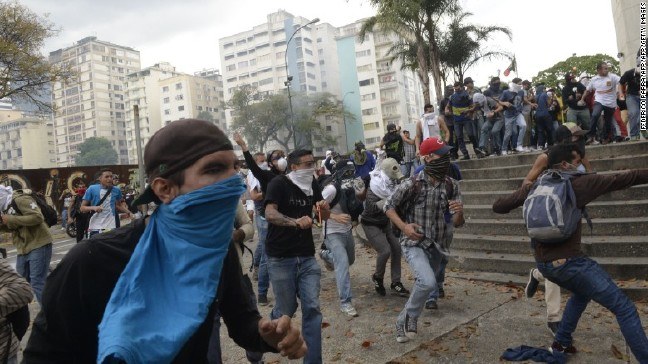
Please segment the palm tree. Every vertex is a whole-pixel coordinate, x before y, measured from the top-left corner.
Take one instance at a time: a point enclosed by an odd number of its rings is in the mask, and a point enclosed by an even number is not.
[[[454,75],[456,80],[462,82],[465,74],[471,68],[480,62],[497,58],[505,58],[512,59],[513,55],[508,52],[497,50],[491,50],[485,49],[482,45],[494,35],[497,33],[505,34],[510,40],[512,36],[511,30],[505,27],[493,26],[480,26],[468,23],[466,19],[474,14],[467,12],[461,12],[454,15],[447,29],[440,38],[440,58],[442,67],[445,71],[444,77],[449,76],[446,72],[451,71]]]

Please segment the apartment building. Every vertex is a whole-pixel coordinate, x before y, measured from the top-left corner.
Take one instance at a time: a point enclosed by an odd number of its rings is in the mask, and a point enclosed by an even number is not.
[[[360,20],[354,23],[341,27],[338,39],[338,49],[340,84],[340,92],[344,98],[345,107],[355,115],[355,122],[346,122],[348,144],[351,149],[353,142],[363,138],[368,149],[378,146],[386,131],[387,124],[392,123],[399,125],[405,130],[413,131],[415,123],[420,117],[424,106],[420,82],[415,73],[408,70],[401,70],[401,63],[399,59],[392,60],[387,50],[399,39],[394,34],[378,31],[368,33],[363,40],[357,36],[365,20]]]
[[[224,96],[222,79],[218,73],[206,71],[205,77],[185,74],[180,74],[164,80],[160,80],[158,85],[160,92],[160,107],[163,126],[175,120],[193,118],[210,119],[219,127],[224,130],[227,129],[225,114],[223,107],[224,103]],[[196,73],[200,75],[201,71]]]
[[[19,117],[15,117],[15,113],[11,113],[10,117],[3,117],[0,123],[0,169],[5,170],[20,169],[48,168],[57,166],[55,153],[54,121],[50,118],[37,115],[31,115],[27,113],[22,113]],[[1,110],[0,115],[8,116],[7,110]]]
[[[137,164],[137,150],[134,115],[134,105],[138,105],[139,111],[139,116],[141,143],[142,151],[152,135],[163,126],[161,112],[161,91],[159,82],[166,79],[180,75],[173,66],[165,62],[161,62],[136,72],[127,75],[125,85],[125,105],[126,139],[128,151],[128,159],[130,164]]]
[[[92,137],[102,137],[109,140],[118,154],[118,163],[123,164],[128,163],[128,148],[126,140],[126,121],[125,84],[127,75],[140,70],[140,53],[132,48],[99,40],[95,37],[87,37],[77,42],[72,46],[51,52],[49,58],[50,63],[70,65],[77,73],[76,81],[64,83],[55,82],[52,87],[52,101],[57,110],[54,119],[57,162],[58,166],[73,166],[79,145],[86,139]]]

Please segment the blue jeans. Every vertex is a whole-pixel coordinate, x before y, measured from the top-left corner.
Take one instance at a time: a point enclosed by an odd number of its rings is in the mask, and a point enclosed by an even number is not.
[[[296,312],[298,295],[300,300],[302,313],[302,334],[307,345],[308,350],[303,363],[310,364],[322,363],[322,354],[321,329],[322,317],[319,300],[321,273],[321,269],[314,256],[277,258],[269,256],[268,261],[268,271],[275,295],[276,304],[271,313],[271,318],[276,319],[284,315],[291,317]]]
[[[413,160],[409,162],[404,162],[401,166],[401,170],[405,178],[409,178],[412,172],[412,169],[416,169],[417,166],[418,168],[418,163],[416,159]]]
[[[507,150],[508,148],[509,141],[511,141],[512,147],[514,149],[517,147],[522,147],[523,143],[524,136],[526,129],[526,123],[522,114],[519,114],[514,117],[505,117],[505,132],[504,137],[502,143],[502,150]]]
[[[328,250],[322,257],[334,266],[336,278],[336,283],[341,304],[346,303],[351,303],[352,297],[349,268],[354,262],[355,258],[355,251],[353,235],[351,230],[345,233],[334,233],[326,235],[325,243]]]
[[[39,303],[42,304],[42,294],[48,272],[52,254],[52,245],[50,242],[49,244],[33,250],[27,254],[17,255],[16,268],[17,272],[29,282]]]
[[[67,227],[67,223],[68,209],[66,208],[65,207],[62,211],[61,216],[61,224],[62,228],[66,228]]]
[[[437,286],[437,282],[435,277],[434,264],[430,254],[426,253],[422,248],[416,246],[414,247],[402,246],[403,253],[415,276],[415,283],[408,300],[404,308],[399,315],[397,321],[400,324],[404,324],[406,315],[415,320],[419,317],[423,309],[425,303],[431,292],[435,290]]]
[[[632,137],[637,137],[640,135],[639,130],[640,102],[640,98],[636,95],[632,95],[628,94],[626,100],[630,130],[629,131],[629,135]]]
[[[503,119],[499,118],[495,119],[487,119],[484,123],[481,129],[481,135],[479,143],[479,147],[483,150],[489,138],[490,133],[492,151],[497,152],[501,150],[501,137],[500,132],[503,127],[504,123]]]
[[[603,115],[604,125],[604,129],[602,133],[599,133],[601,140],[607,140],[612,132],[613,115],[615,111],[615,108],[607,107],[595,101],[591,116],[590,123],[590,131],[588,134],[589,137],[596,137],[597,135],[598,122],[602,113]]]
[[[568,258],[564,263],[559,261],[547,262],[538,262],[537,267],[544,277],[573,293],[566,305],[561,323],[555,337],[560,344],[565,347],[571,345],[573,333],[583,312],[591,299],[614,313],[626,342],[640,363],[648,363],[648,340],[644,331],[635,306],[619,288],[606,272],[594,261],[587,257]]]
[[[438,264],[438,269],[435,269],[435,277],[437,281],[437,284],[434,290],[430,294],[427,301],[437,301],[439,297],[439,291],[443,286],[445,278],[445,271],[447,264],[449,261],[447,257],[441,254],[440,260]]]
[[[268,224],[266,219],[257,214],[255,218],[258,236],[258,243],[254,255],[254,265],[259,267],[258,280],[258,295],[266,295],[269,289],[270,283],[268,272],[268,258],[265,249],[265,243],[268,231]]]
[[[548,146],[552,146],[554,143],[554,135],[555,131],[552,124],[551,116],[547,114],[545,115],[539,115],[535,114],[535,121],[538,132],[538,146],[541,148],[545,148],[545,142]]]

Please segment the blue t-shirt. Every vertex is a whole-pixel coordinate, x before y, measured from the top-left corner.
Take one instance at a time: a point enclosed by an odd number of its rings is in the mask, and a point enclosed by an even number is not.
[[[374,157],[371,152],[367,151],[364,152],[367,156],[366,162],[362,165],[355,165],[355,177],[359,177],[363,178],[368,176],[370,172],[374,169],[376,162]],[[350,159],[352,161],[354,160],[354,156],[355,155],[351,154]]]
[[[465,113],[471,109],[472,100],[467,91],[462,91],[452,94],[449,100],[449,105],[452,107],[453,119],[456,122],[462,122],[472,120]]]
[[[500,101],[510,102],[512,106],[505,109],[504,112],[504,116],[509,118],[513,118],[520,114],[521,114],[523,105],[524,91],[520,90],[518,93],[509,90],[505,90],[500,97]]]
[[[550,116],[547,101],[548,101],[548,97],[546,92],[543,92],[538,96],[537,101],[537,108],[535,114],[537,117]]]

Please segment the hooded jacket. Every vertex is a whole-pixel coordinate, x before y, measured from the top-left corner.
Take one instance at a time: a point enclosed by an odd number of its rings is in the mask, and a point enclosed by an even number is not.
[[[52,242],[52,236],[42,214],[40,209],[32,197],[30,190],[18,190],[13,193],[12,199],[19,211],[7,216],[7,224],[0,224],[0,232],[7,232],[12,234],[12,242],[17,250],[17,254],[22,255],[27,254],[34,250],[44,246]]]

